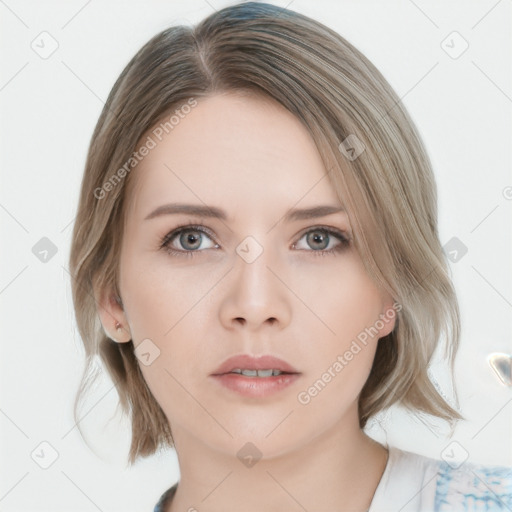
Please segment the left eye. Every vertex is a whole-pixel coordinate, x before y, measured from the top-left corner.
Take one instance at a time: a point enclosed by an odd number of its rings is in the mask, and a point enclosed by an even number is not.
[[[313,249],[314,252],[327,253],[343,249],[349,244],[349,240],[343,233],[325,228],[314,228],[303,234],[299,241],[304,239],[309,247]],[[303,247],[298,247],[298,243],[294,244],[294,248],[303,249]]]

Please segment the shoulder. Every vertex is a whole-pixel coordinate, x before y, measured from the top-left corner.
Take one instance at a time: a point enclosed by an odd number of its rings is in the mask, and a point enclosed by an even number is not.
[[[489,466],[466,462],[462,464],[450,464],[444,461],[388,446],[389,458],[384,473],[375,493],[370,512],[393,511],[414,512],[477,511],[512,510],[512,468],[501,466]]]

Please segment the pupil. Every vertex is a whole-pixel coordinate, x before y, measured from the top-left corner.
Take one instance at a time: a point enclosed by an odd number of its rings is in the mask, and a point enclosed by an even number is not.
[[[180,241],[184,247],[192,249],[197,249],[200,245],[200,241],[201,235],[199,234],[189,234],[193,232],[188,231],[190,232],[183,233],[180,237]]]
[[[323,245],[320,249],[324,249],[329,244],[325,242],[328,240],[328,235],[324,233],[318,231],[316,232],[311,232],[308,238],[308,243],[318,244],[319,242],[322,246]]]

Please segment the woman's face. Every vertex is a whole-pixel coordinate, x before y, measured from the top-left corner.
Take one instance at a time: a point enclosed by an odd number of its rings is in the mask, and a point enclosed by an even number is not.
[[[369,374],[379,338],[391,332],[395,322],[385,315],[392,307],[392,298],[378,289],[367,274],[353,245],[342,241],[352,236],[349,220],[332,189],[316,146],[299,120],[275,102],[225,93],[202,99],[170,129],[147,132],[156,144],[132,172],[120,264],[120,293],[124,309],[123,324],[130,332],[149,388],[169,419],[178,450],[190,441],[200,442],[215,450],[233,455],[249,441],[267,458],[300,448],[330,429],[357,430],[357,398]],[[228,357],[269,355],[284,361],[297,372],[293,377],[213,376]],[[192,213],[171,213],[176,204],[222,211],[223,217]],[[289,212],[307,210],[326,206],[336,212],[308,216]],[[178,226],[194,226],[176,235]],[[376,325],[378,333],[373,336],[366,334]],[[268,363],[267,368],[274,369],[279,363]]]

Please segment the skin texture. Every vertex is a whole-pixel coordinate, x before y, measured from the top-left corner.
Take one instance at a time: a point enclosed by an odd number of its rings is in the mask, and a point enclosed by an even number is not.
[[[106,332],[119,342],[133,341],[136,347],[148,337],[161,353],[149,366],[141,365],[144,377],[171,424],[182,475],[170,512],[196,507],[200,511],[288,511],[353,510],[367,510],[385,467],[388,451],[363,433],[358,425],[357,398],[369,374],[379,338],[389,334],[395,325],[392,318],[306,406],[298,402],[297,395],[312,386],[350,346],[360,332],[376,323],[380,315],[391,308],[394,300],[371,281],[353,244],[345,246],[332,234],[325,243],[314,238],[311,228],[328,227],[352,237],[348,214],[341,212],[318,218],[286,222],[282,219],[289,209],[328,205],[341,206],[329,182],[318,151],[306,129],[294,115],[271,100],[229,93],[203,98],[145,158],[132,172],[120,261],[120,292],[122,307],[112,299],[112,290],[101,291],[99,314]],[[210,375],[229,357],[236,354],[273,355],[286,361],[302,373],[293,385],[267,398],[246,398],[219,385]],[[227,220],[187,215],[163,215],[144,220],[155,208],[168,203],[190,203],[225,208]],[[212,236],[190,231],[203,241],[178,236],[168,245],[194,254],[175,256],[160,246],[164,237],[182,224],[196,224],[207,228]],[[258,242],[264,251],[249,264],[235,250],[248,235]],[[236,453],[249,441],[262,453],[262,458],[250,469],[240,462]],[[319,254],[333,247],[343,247],[341,251]],[[124,326],[121,332],[115,329],[116,320]]]

